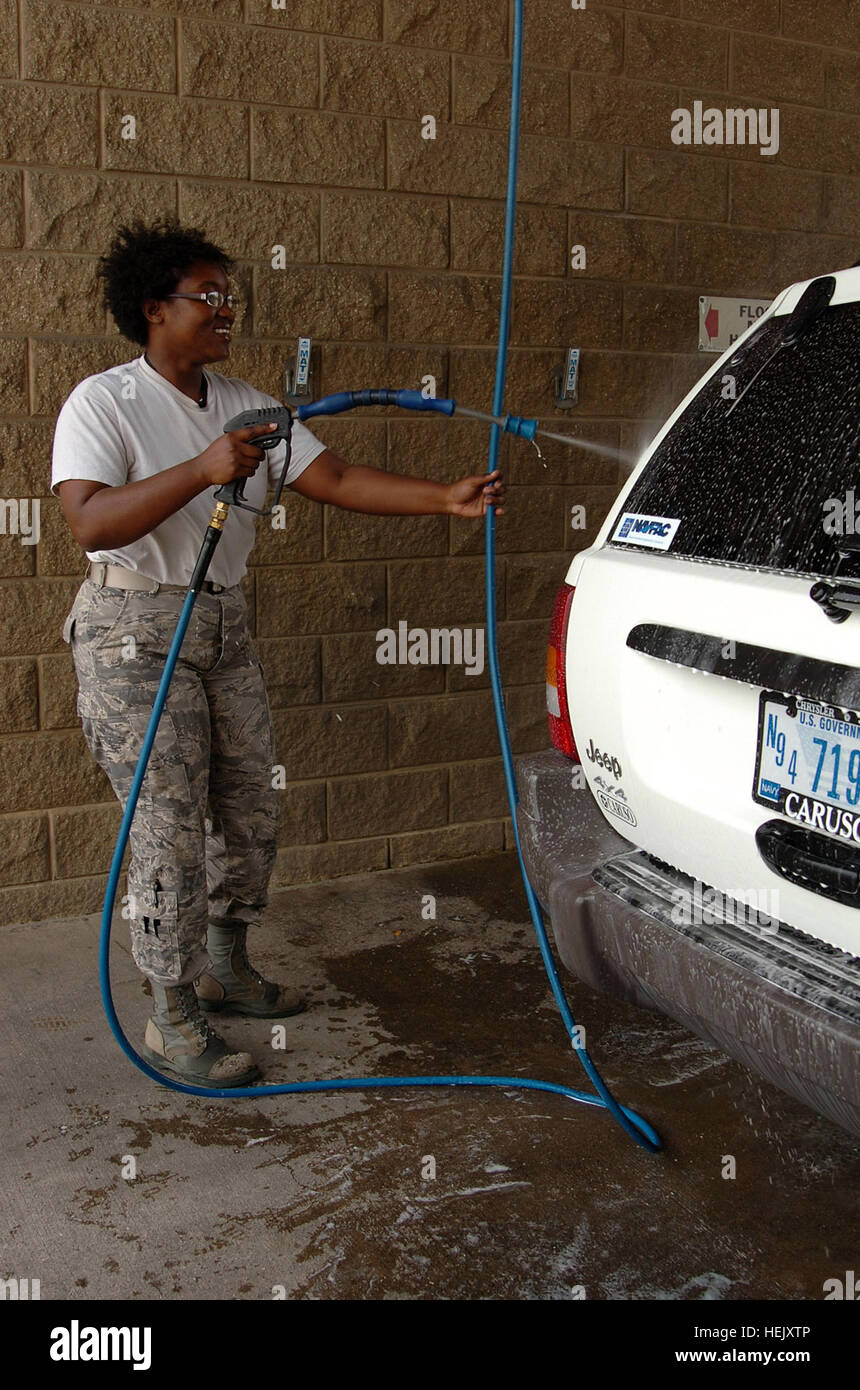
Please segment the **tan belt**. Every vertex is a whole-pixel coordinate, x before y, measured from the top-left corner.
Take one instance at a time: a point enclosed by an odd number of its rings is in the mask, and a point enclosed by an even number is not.
[[[89,561],[87,577],[99,587],[107,587],[131,590],[140,590],[155,593],[162,591],[186,591],[188,586],[163,583],[124,567],[112,563]],[[201,586],[204,592],[217,594],[224,591],[226,586],[206,580]]]

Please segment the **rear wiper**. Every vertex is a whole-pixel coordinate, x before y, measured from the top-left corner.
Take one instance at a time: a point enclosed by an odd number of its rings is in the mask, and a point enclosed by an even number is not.
[[[828,618],[837,623],[845,622],[854,608],[860,608],[860,574],[840,574],[840,570],[860,561],[860,536],[847,536],[842,538],[838,548],[838,559],[832,578],[818,581],[811,587],[809,597],[819,605]]]
[[[808,285],[786,322],[779,344],[757,371],[725,412],[726,416],[731,413],[770,364],[785,348],[795,346],[821,316],[829,305],[836,287],[835,276],[819,277]]]

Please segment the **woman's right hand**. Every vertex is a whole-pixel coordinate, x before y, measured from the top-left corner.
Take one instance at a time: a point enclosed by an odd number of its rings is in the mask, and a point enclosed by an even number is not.
[[[252,443],[255,438],[272,432],[277,426],[273,423],[261,426],[257,424],[222,434],[196,458],[203,487],[221,485],[238,479],[252,477],[262,460],[266,457],[266,451]]]

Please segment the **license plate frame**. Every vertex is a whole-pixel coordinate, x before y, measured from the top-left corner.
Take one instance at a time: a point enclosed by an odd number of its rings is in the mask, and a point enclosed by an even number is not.
[[[806,698],[772,691],[762,691],[760,697],[752,795],[755,802],[795,823],[817,831],[838,842],[860,845],[860,713]],[[780,735],[786,735],[781,768],[776,766]],[[847,794],[856,788],[848,774],[852,769],[857,780],[857,801],[851,801]],[[814,739],[827,743],[823,752],[811,752]],[[790,775],[791,754],[797,754],[794,780]],[[840,750],[834,759],[833,748]]]

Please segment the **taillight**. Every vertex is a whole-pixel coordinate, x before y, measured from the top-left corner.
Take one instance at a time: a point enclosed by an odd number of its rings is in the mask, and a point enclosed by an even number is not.
[[[569,618],[575,587],[565,583],[559,590],[556,596],[552,615],[546,666],[546,697],[550,737],[554,746],[576,762],[580,762],[573,736],[568,707],[565,672],[565,655]]]

